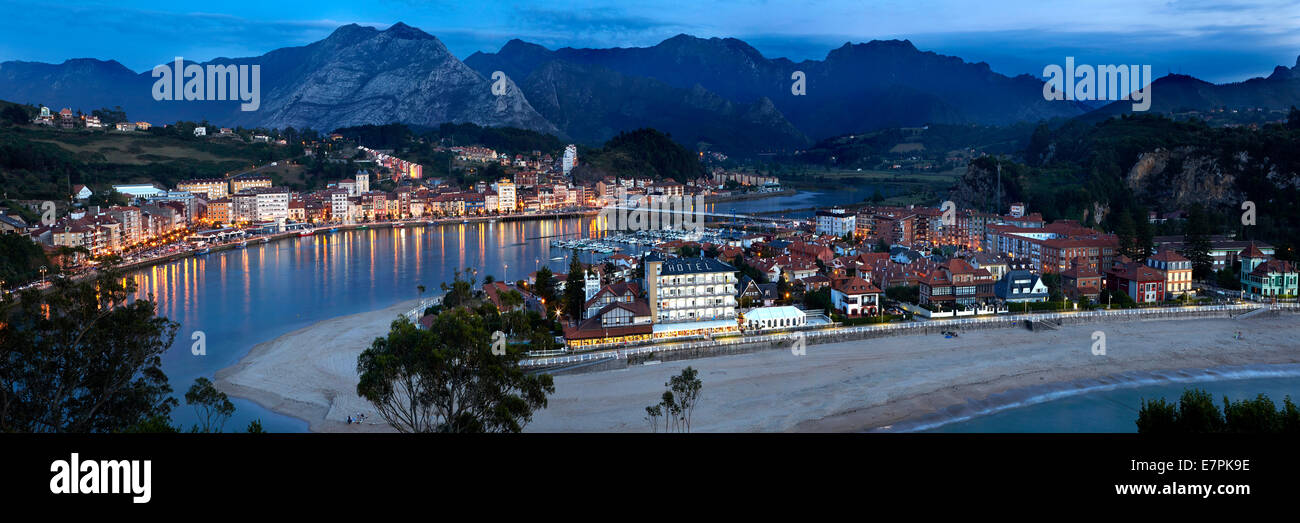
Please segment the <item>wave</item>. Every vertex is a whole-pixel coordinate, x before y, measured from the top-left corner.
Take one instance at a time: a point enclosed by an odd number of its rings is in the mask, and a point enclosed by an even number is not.
[[[1033,386],[994,394],[982,400],[973,400],[961,405],[946,408],[934,413],[891,425],[870,430],[867,432],[923,432],[947,425],[1022,407],[1045,403],[1065,398],[1106,391],[1156,385],[1184,384],[1268,378],[1300,378],[1300,364],[1270,364],[1266,365],[1249,365],[1163,371],[1128,372],[1104,377]]]

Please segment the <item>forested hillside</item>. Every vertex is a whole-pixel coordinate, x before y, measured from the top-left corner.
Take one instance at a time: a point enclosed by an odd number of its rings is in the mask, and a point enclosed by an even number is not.
[[[955,202],[977,208],[987,208],[996,198],[996,168],[1002,166],[1002,203],[1020,200],[1049,219],[1068,218],[1115,228],[1114,216],[1145,217],[1147,210],[1161,214],[1199,207],[1205,208],[1219,232],[1277,242],[1289,248],[1300,244],[1300,234],[1293,225],[1300,220],[1300,111],[1292,110],[1287,124],[1269,124],[1256,129],[1245,127],[1213,127],[1198,121],[1175,121],[1156,115],[1125,116],[1096,123],[1074,122],[1053,130],[1041,125],[1030,139],[1021,162],[985,157],[973,161],[954,193]],[[1242,204],[1248,200],[1256,205],[1256,226],[1241,225]]]

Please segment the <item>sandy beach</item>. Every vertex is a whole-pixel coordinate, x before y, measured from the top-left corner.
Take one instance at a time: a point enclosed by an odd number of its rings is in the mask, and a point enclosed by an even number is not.
[[[407,301],[382,309],[325,320],[255,346],[237,364],[216,372],[214,383],[218,389],[230,395],[248,399],[271,410],[307,421],[312,432],[348,432],[389,430],[387,426],[369,403],[356,394],[357,376],[356,371],[357,357],[375,338],[386,335],[392,321],[418,304],[420,299]],[[347,424],[347,417],[365,413],[366,422],[359,424]]]
[[[627,369],[557,376],[548,408],[536,414],[528,432],[624,432],[649,431],[643,408],[657,401],[667,379],[689,365],[699,369],[704,386],[692,429],[697,432],[849,432],[891,428],[895,424],[985,407],[989,398],[1051,385],[1120,378],[1138,373],[1300,363],[1300,319],[1293,313],[1271,318],[1128,321],[1066,326],[1057,331],[1037,332],[1014,328],[967,331],[952,339],[937,335],[913,335],[808,346],[805,356],[778,350],[632,366]],[[259,345],[236,365],[217,373],[219,389],[277,411],[307,420],[312,431],[388,431],[369,404],[355,395],[357,356],[373,338],[383,334],[394,317],[414,303],[405,303],[391,308],[328,320]],[[1106,332],[1107,354],[1092,354],[1093,331]],[[347,425],[347,415],[365,412],[373,424]],[[1246,333],[1243,340],[1233,338],[1237,330]]]

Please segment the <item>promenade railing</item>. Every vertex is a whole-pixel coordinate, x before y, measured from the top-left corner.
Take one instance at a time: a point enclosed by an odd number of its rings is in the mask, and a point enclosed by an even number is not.
[[[1008,314],[989,317],[978,317],[932,321],[891,323],[846,327],[834,327],[817,330],[726,337],[712,340],[664,343],[618,349],[595,350],[558,356],[541,357],[522,360],[520,364],[527,367],[546,367],[627,358],[645,354],[709,348],[715,348],[762,343],[785,342],[795,343],[802,336],[805,342],[825,337],[850,337],[869,334],[968,326],[984,326],[1004,323],[1007,327],[1021,325],[1025,321],[1103,318],[1130,319],[1205,313],[1238,311],[1245,312],[1268,307],[1278,310],[1300,310],[1300,304],[1279,303],[1275,305],[1241,304],[1060,312]]]

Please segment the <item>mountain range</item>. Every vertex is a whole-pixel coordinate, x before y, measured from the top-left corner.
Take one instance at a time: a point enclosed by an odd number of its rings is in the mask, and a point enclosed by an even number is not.
[[[206,120],[221,125],[276,128],[292,126],[328,130],[346,126],[398,122],[431,126],[444,122],[516,127],[557,134],[562,133],[537,113],[512,83],[501,97],[491,94],[491,82],[453,56],[437,38],[400,22],[383,31],[353,24],[341,27],[325,39],[305,46],[279,49],[256,58],[218,58],[198,65],[261,65],[261,108],[256,111],[239,111],[239,101],[154,101],[150,92],[155,81],[151,71],[135,74],[118,62],[86,59],[70,60],[58,65],[27,62],[0,62],[0,99],[49,104],[52,108],[73,107],[88,112],[95,108],[121,106],[131,118],[149,121]]]
[[[1172,113],[1196,110],[1203,111],[1218,108],[1253,108],[1284,109],[1294,106],[1300,106],[1300,56],[1293,67],[1276,66],[1270,76],[1253,78],[1240,82],[1214,84],[1186,75],[1172,74],[1156,79],[1150,88],[1154,94],[1149,112],[1158,113]],[[1118,101],[1094,111],[1089,117],[1107,117],[1131,111],[1132,102]]]
[[[908,40],[876,40],[835,48],[822,61],[767,58],[742,40],[678,35],[646,48],[551,49],[515,39],[494,53],[475,53],[461,62],[434,36],[400,22],[384,30],[354,24],[342,26],[325,39],[303,46],[278,49],[257,57],[212,60],[198,65],[261,65],[261,109],[245,113],[232,101],[174,102],[153,100],[150,93],[155,80],[150,71],[136,73],[114,60],[74,59],[58,64],[13,61],[0,63],[0,100],[89,110],[120,105],[132,119],[160,122],[188,120],[249,127],[309,127],[320,130],[364,124],[405,123],[422,127],[451,121],[537,130],[582,143],[598,144],[622,132],[645,127],[660,129],[690,148],[740,154],[796,150],[826,138],[884,128],[942,124],[1000,125],[1081,116],[1093,108],[1081,102],[1044,100],[1040,77],[999,75],[986,64],[919,50]],[[1174,74],[1160,79],[1153,86],[1153,111],[1220,106],[1286,106],[1300,103],[1300,62],[1296,68],[1280,67],[1269,77],[1221,86]],[[1103,107],[1094,114],[1115,114],[1131,104],[1123,101]],[[791,88],[802,77],[802,94]]]

